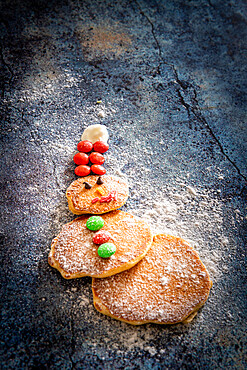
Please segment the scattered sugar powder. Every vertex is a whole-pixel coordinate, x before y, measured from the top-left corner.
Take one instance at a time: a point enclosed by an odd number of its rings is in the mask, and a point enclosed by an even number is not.
[[[143,183],[141,185],[137,183],[135,187],[134,196],[139,197],[134,208],[128,207],[128,201],[125,210],[149,221],[152,227],[154,233],[166,233],[181,237],[189,242],[189,244],[197,250],[201,259],[207,268],[214,283],[225,273],[228,271],[228,267],[224,261],[224,253],[229,246],[229,238],[225,234],[222,204],[218,199],[204,189],[196,189],[196,196],[190,194],[184,186],[179,187],[174,191],[174,187],[167,187],[165,192],[157,188],[149,193],[148,189],[151,185]],[[92,305],[91,288],[89,282],[88,289],[89,304],[87,304],[85,287],[81,294],[82,298],[75,302],[75,307],[78,317],[85,315],[83,319],[93,323],[101,328],[102,336],[108,340],[103,340],[104,343],[111,343],[112,349],[120,353],[124,347],[127,352],[139,350],[145,351],[149,356],[163,356],[167,351],[165,348],[158,351],[153,343],[161,338],[169,338],[172,328],[168,326],[157,327],[156,325],[132,326],[124,323],[104,316],[96,311]],[[164,287],[168,281],[169,275],[176,266],[171,263],[164,267],[160,280]],[[210,317],[205,317],[204,313],[205,307],[199,314],[197,320],[199,328],[204,326],[204,322],[210,322]],[[180,325],[175,327],[177,333],[183,335],[188,334],[186,325]],[[92,348],[99,348],[99,345],[105,346],[96,338],[92,337],[91,342]],[[184,270],[183,266],[177,266],[178,272],[182,277]],[[191,278],[196,280],[198,278],[192,274]],[[181,287],[178,280],[177,288]],[[195,344],[197,339],[194,338]]]
[[[223,204],[213,194],[206,190],[201,188],[196,188],[193,184],[193,195],[188,189],[189,184],[184,183],[175,187],[167,185],[165,190],[158,187],[151,186],[148,181],[136,182],[135,176],[129,176],[129,182],[132,186],[129,200],[126,205],[124,210],[143,218],[150,223],[154,234],[163,233],[181,237],[187,241],[193,248],[197,250],[201,259],[205,265],[214,283],[227,271],[228,267],[224,262],[224,258],[225,252],[229,245],[229,240],[225,233],[223,211]],[[124,347],[129,351],[136,349],[147,351],[151,356],[153,354],[158,355],[156,348],[152,346],[152,342],[159,337],[157,329],[154,325],[149,325],[134,327],[118,321],[103,317],[90,306],[88,315],[92,315],[92,320],[98,320],[100,324],[103,319],[105,336],[110,340],[116,350],[119,350]],[[160,279],[161,284],[164,286],[169,282],[169,275],[175,268],[181,279],[185,279],[186,266],[176,266],[170,262],[164,269]],[[169,335],[170,329],[166,327],[162,327],[162,331],[163,335]],[[190,278],[197,281],[198,277],[193,272]],[[197,320],[205,320],[201,311]],[[182,334],[185,326],[181,325],[179,332]],[[178,280],[176,288],[179,288],[181,283]],[[116,171],[121,171],[121,167]]]
[[[120,157],[119,147],[112,147],[107,156],[108,173],[127,178],[130,185],[130,197],[123,209],[124,210],[145,219],[151,226],[154,234],[163,233],[181,237],[188,241],[190,245],[198,251],[201,259],[207,268],[214,283],[224,274],[228,272],[228,267],[224,260],[224,256],[229,247],[230,239],[224,224],[224,205],[215,194],[191,182],[189,177],[177,179],[177,183],[170,185],[164,185],[164,188],[160,188],[158,181],[150,180],[150,168],[144,167],[140,168],[140,174],[136,169],[136,165],[131,168],[130,159],[130,154],[122,152]],[[124,347],[129,351],[136,349],[147,351],[151,356],[157,349],[152,346],[152,342],[159,337],[160,332],[156,325],[133,326],[108,318],[98,313],[92,306],[91,285],[89,281],[79,292],[71,292],[72,296],[79,295],[75,303],[75,313],[78,317],[78,323],[81,318],[100,327],[104,337],[111,342],[112,348],[119,352]],[[60,172],[59,162],[56,158],[51,166],[58,184],[51,191],[56,191],[56,199],[49,205],[47,210],[54,209],[54,217],[51,223],[55,236],[60,230],[62,225],[74,218],[68,210],[66,199],[61,198],[61,192],[63,193],[73,176],[66,178],[63,173],[67,166],[68,158],[72,160],[76,146],[73,141],[63,142],[58,139],[45,145],[54,156],[58,152],[62,170]],[[131,153],[131,160],[137,163],[143,148],[141,141],[136,137],[137,144],[130,147],[138,148]],[[174,266],[167,265],[159,280],[165,285],[170,272]],[[163,326],[162,331],[162,337],[168,336],[171,328]],[[99,339],[92,337],[91,342],[92,347],[99,347]],[[203,311],[201,311],[197,319],[198,323],[204,320]],[[183,325],[177,329],[180,334],[185,330]],[[30,189],[36,196],[38,189]],[[92,119],[97,118],[97,112],[92,115]],[[151,148],[146,148],[148,154]],[[117,239],[117,230],[114,235]],[[206,320],[211,320],[208,316]]]
[[[164,233],[183,238],[199,253],[200,257],[207,268],[213,280],[218,278],[221,273],[221,266],[223,262],[224,249],[228,246],[228,239],[224,232],[223,204],[215,197],[204,189],[197,190],[193,186],[193,191],[187,191],[191,188],[183,184],[175,190],[171,187],[167,186],[166,191],[158,188],[152,189],[152,193],[143,185],[136,191],[141,201],[136,203],[136,207],[129,212],[145,219],[151,226],[154,234]]]
[[[157,354],[157,350],[154,348],[156,347],[146,346],[144,348],[145,351],[150,352],[148,353],[152,356],[155,356]]]
[[[138,173],[136,165],[131,166],[132,162],[137,164],[142,156],[150,156],[152,151],[151,144],[152,139],[151,134],[144,145],[140,127],[135,128],[135,122],[126,120],[125,124],[118,128],[118,133],[111,135],[127,142],[129,148],[136,149],[129,151],[120,151],[119,146],[110,144],[111,150],[106,155],[108,172],[128,179],[131,187],[130,197],[123,209],[146,219],[152,226],[154,233],[167,233],[184,238],[198,251],[214,282],[228,272],[228,267],[223,257],[230,248],[234,250],[236,246],[232,245],[231,239],[224,223],[223,204],[213,193],[195,185],[189,177],[178,179],[175,185],[167,185],[161,190],[158,183],[149,178],[151,162],[141,165]],[[74,126],[78,128],[78,122],[85,122],[78,131],[78,139],[86,126],[100,121],[97,108],[93,108],[91,104],[78,105],[77,91],[81,95],[81,78],[77,79],[69,68],[62,73],[57,73],[49,85],[46,84],[46,76],[40,78],[34,91],[31,79],[26,81],[27,88],[18,90],[20,101],[36,104],[44,98],[56,107],[52,115],[47,114],[45,108],[35,124],[37,128],[33,132],[35,138],[30,139],[34,147],[41,136],[43,121],[49,140],[40,142],[40,161],[49,181],[35,182],[27,188],[20,187],[20,198],[29,199],[23,206],[21,217],[25,220],[30,218],[29,231],[50,238],[58,234],[64,224],[75,218],[69,211],[64,193],[70,182],[74,181],[73,166],[68,169],[76,149]],[[90,279],[83,281],[82,285],[79,279],[59,284],[59,278],[55,289],[61,291],[61,299],[65,300],[64,284],[68,284],[69,300],[74,299],[74,316],[78,331],[81,335],[82,341],[87,340],[87,345],[93,348],[106,347],[105,343],[111,343],[111,348],[121,355],[124,347],[129,351],[142,350],[151,355],[169,355],[170,348],[165,344],[171,341],[171,332],[176,333],[176,337],[188,335],[188,329],[183,325],[172,328],[165,326],[148,325],[136,327],[105,317],[93,308]],[[38,246],[33,254],[29,247],[20,251],[25,258],[20,261],[15,257],[16,263],[32,258],[32,264],[24,266],[25,271],[40,274],[40,261],[47,259],[46,252],[37,254]],[[109,118],[117,115],[121,110],[121,117],[128,117],[129,106],[119,100],[112,105],[108,103],[103,109]],[[197,335],[193,336],[193,346],[199,343],[203,326],[203,321],[210,322],[212,314],[205,314],[206,306],[197,317]],[[57,109],[56,98],[60,95],[66,96],[66,101],[75,110]],[[82,321],[88,322],[91,328],[98,327],[101,335],[95,336],[95,330],[88,330],[87,335],[90,341],[85,336],[85,325],[79,326]],[[212,166],[207,169],[221,180],[226,176]],[[152,343],[161,339],[165,347],[158,352]],[[228,222],[234,230],[235,220],[243,216],[237,212]],[[51,220],[42,219],[43,223],[35,223],[35,215],[39,219],[45,212]],[[167,277],[173,267],[167,265],[160,279]],[[136,138],[126,137],[127,130],[133,132],[136,128]],[[24,230],[19,229],[23,239],[30,235]],[[57,133],[52,130],[55,124],[61,129]],[[167,141],[160,137],[160,146]],[[71,86],[75,94],[71,94]],[[147,121],[141,125],[149,125]],[[229,320],[233,319],[229,312]],[[72,286],[78,287],[77,292]]]
[[[167,285],[168,281],[169,283],[169,278],[167,276],[164,276],[160,279],[160,283],[163,285]]]

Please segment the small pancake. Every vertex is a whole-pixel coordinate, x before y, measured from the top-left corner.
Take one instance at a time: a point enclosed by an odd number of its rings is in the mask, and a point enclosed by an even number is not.
[[[86,225],[89,215],[84,215],[63,226],[61,232],[52,242],[51,249],[48,260],[49,264],[53,267],[59,270],[63,277],[67,279],[89,276],[100,278],[110,276],[130,268],[142,259],[152,244],[152,234],[149,226],[143,220],[128,213],[119,210],[107,213],[101,216],[104,220],[104,225],[102,229],[109,232],[111,236],[110,242],[116,246],[116,250],[115,254],[108,258],[103,258],[99,257],[97,251],[99,246],[94,244],[92,240],[95,232],[87,229]]]
[[[161,234],[155,236],[151,247],[145,257],[135,266],[129,270],[111,277],[104,279],[93,279],[92,286],[95,308],[100,312],[111,317],[134,325],[138,325],[147,323],[170,324],[174,324],[180,322],[190,322],[193,318],[198,310],[207,300],[212,283],[205,267],[200,260],[198,254],[183,239],[171,236]]]
[[[99,176],[95,175],[91,175],[86,177],[80,178],[71,183],[66,192],[68,203],[69,208],[73,213],[78,215],[83,214],[102,214],[120,208],[126,201],[129,195],[128,184],[122,179],[114,176],[108,175],[101,176],[103,183],[102,185],[98,185],[97,182]],[[92,199],[99,198],[106,196],[112,192],[116,194],[116,197],[108,202],[101,202],[99,200],[92,204]],[[84,182],[86,182],[92,187],[86,190]]]

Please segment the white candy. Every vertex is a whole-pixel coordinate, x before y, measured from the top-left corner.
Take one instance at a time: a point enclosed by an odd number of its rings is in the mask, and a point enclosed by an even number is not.
[[[87,127],[84,131],[81,137],[81,141],[88,140],[94,144],[96,141],[100,140],[105,142],[106,144],[110,136],[109,135],[107,129],[105,125],[98,124],[94,124]]]

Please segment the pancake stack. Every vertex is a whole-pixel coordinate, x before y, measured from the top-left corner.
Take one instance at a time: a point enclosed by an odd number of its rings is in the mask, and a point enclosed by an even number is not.
[[[92,287],[94,303],[96,310],[115,319],[134,325],[149,323],[165,324],[186,323],[190,322],[208,298],[212,283],[205,267],[196,253],[185,240],[176,237],[163,234],[153,236],[150,227],[144,220],[118,209],[127,201],[129,192],[127,183],[118,177],[107,175],[100,176],[90,175],[75,180],[69,187],[66,193],[69,208],[74,214],[82,216],[63,226],[58,236],[53,239],[48,259],[49,264],[58,270],[65,279],[80,278],[86,276],[92,277]],[[107,235],[107,242],[116,249],[112,255],[103,258],[98,252],[99,248],[96,236],[96,229],[91,229],[87,226],[93,215],[98,215],[102,223],[101,234]]]

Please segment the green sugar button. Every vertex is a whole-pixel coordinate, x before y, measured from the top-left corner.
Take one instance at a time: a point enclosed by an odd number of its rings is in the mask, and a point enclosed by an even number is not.
[[[98,216],[94,216],[90,217],[87,221],[86,226],[89,230],[94,231],[96,231],[100,229],[104,226],[104,221],[102,217]]]
[[[98,249],[98,255],[103,258],[107,258],[113,255],[116,251],[116,246],[112,243],[103,243],[105,244],[101,244]]]

